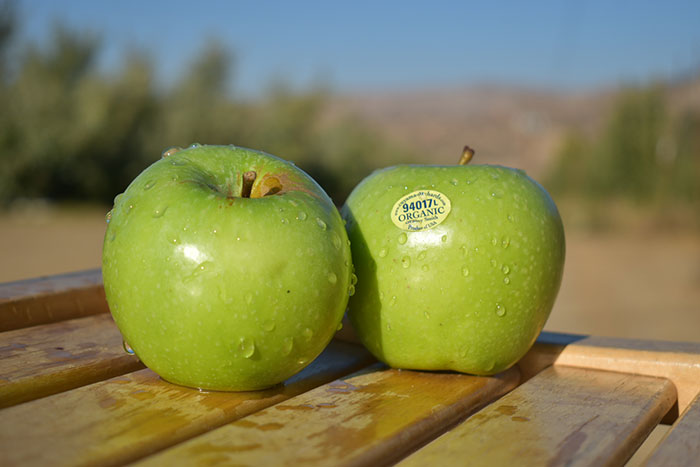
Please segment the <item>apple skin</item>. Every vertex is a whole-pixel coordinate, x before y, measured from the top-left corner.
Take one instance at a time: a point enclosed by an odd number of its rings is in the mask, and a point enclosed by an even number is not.
[[[348,316],[362,343],[379,359],[392,367],[423,370],[450,370],[479,375],[495,374],[508,368],[518,361],[533,344],[549,316],[561,283],[565,253],[565,241],[562,222],[554,202],[542,187],[520,170],[488,165],[434,166],[403,165],[376,171],[360,183],[349,196],[340,213],[346,220],[358,282],[349,303]],[[391,215],[393,207],[403,197],[417,190],[435,190],[450,199],[451,210],[441,223],[427,230],[406,232],[395,225]]]
[[[168,382],[210,390],[253,390],[274,386],[300,371],[322,352],[338,328],[346,307],[352,276],[351,254],[342,219],[329,197],[309,176],[289,162],[264,153],[231,146],[193,146],[157,161],[141,173],[117,199],[109,218],[103,249],[103,276],[106,295],[112,315],[127,343],[144,363]],[[249,198],[240,197],[243,173],[252,170],[258,173]]]

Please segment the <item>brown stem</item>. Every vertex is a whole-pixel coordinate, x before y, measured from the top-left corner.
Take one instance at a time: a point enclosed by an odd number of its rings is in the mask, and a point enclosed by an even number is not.
[[[250,197],[253,184],[258,174],[254,171],[248,171],[243,174],[242,178],[241,197],[246,198]]]
[[[475,153],[475,151],[471,148],[469,146],[465,145],[463,151],[463,152],[459,161],[459,165],[465,165],[469,163],[473,157]]]

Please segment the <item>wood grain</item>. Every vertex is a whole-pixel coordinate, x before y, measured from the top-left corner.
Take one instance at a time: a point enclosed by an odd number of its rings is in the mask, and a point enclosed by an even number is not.
[[[117,465],[130,462],[333,380],[372,363],[374,359],[362,347],[342,342],[333,342],[311,365],[282,385],[268,390],[249,392],[204,392],[167,383],[147,369],[3,410],[0,414],[0,465],[63,465],[67,466],[88,465]]]
[[[0,284],[0,332],[86,316],[109,311],[106,301],[102,284],[102,277],[100,269],[96,269],[74,273],[33,279]]]
[[[674,403],[676,395],[673,384],[666,379],[564,367],[552,367],[542,372],[400,463],[401,467],[437,465],[492,465],[555,466],[622,465]]]
[[[688,467],[700,465],[700,393],[687,408],[665,437],[660,442],[656,449],[647,460],[644,465],[651,467],[661,466]]]
[[[0,408],[9,406],[82,386],[143,368],[143,364],[134,356],[128,354],[123,350],[122,338],[110,314],[103,313],[98,315],[0,333]]]
[[[232,465],[381,465],[390,463],[430,439],[490,401],[495,399],[515,386],[519,378],[517,371],[512,370],[495,377],[480,377],[449,373],[428,373],[386,369],[382,366],[346,379],[336,381],[230,424],[144,460],[144,465],[207,465],[221,463]]]

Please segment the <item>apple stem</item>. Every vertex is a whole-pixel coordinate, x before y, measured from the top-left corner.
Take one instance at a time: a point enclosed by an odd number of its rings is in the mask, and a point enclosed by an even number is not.
[[[250,198],[252,187],[257,175],[256,171],[248,171],[243,174],[242,178],[241,197],[246,198]]]
[[[470,162],[473,157],[475,153],[475,151],[470,147],[466,145],[465,145],[460,159],[459,161],[459,165],[466,165]]]

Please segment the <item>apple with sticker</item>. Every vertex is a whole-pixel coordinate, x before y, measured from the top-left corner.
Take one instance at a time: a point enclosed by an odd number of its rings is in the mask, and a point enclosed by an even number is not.
[[[528,351],[541,331],[552,309],[561,283],[565,254],[565,240],[562,222],[556,206],[546,190],[521,170],[501,166],[468,164],[474,153],[467,146],[458,166],[401,165],[376,171],[356,186],[341,210],[352,246],[353,261],[358,279],[355,295],[350,298],[348,316],[361,341],[377,358],[393,367],[424,370],[453,370],[474,374],[495,374],[512,366]]]

